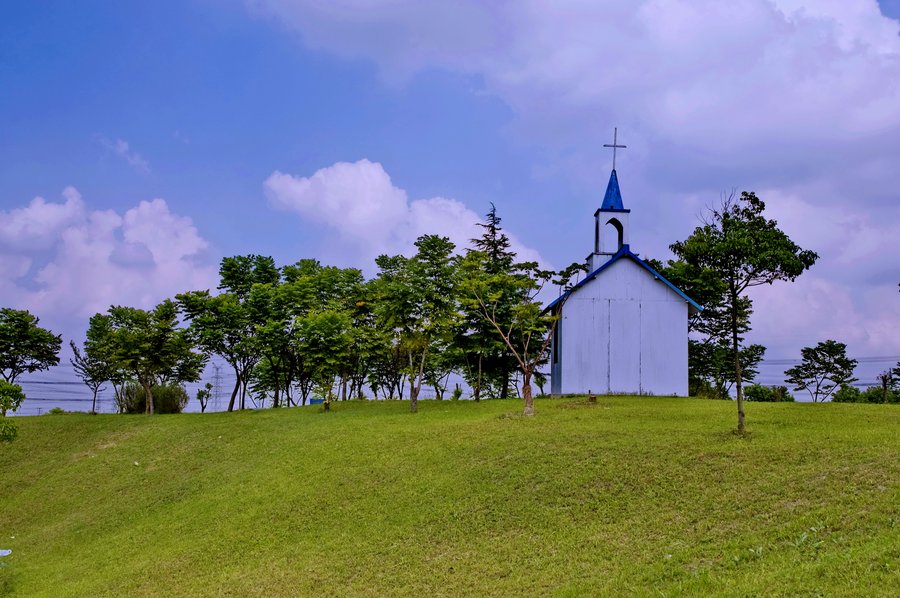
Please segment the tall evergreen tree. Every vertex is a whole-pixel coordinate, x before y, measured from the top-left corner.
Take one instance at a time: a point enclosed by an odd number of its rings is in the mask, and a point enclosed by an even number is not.
[[[480,400],[484,389],[494,387],[501,398],[508,397],[511,378],[519,366],[517,359],[474,304],[463,302],[461,308],[462,317],[456,328],[454,343],[459,350],[452,352],[466,380],[473,390],[475,401]],[[481,252],[480,265],[486,274],[492,276],[512,273],[517,255],[510,248],[510,240],[501,227],[501,220],[492,202],[490,211],[485,215],[485,221],[477,224],[484,230],[480,237],[472,239],[473,251]],[[510,294],[499,300],[493,315],[504,329],[508,327],[513,317],[515,301]]]

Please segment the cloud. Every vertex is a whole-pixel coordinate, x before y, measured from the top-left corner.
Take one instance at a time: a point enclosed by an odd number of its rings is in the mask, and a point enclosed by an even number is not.
[[[68,186],[63,193],[64,201],[56,204],[37,197],[24,207],[0,214],[0,265],[0,304],[30,310],[51,326],[71,336],[80,336],[86,327],[88,317],[115,304],[147,308],[166,298],[187,290],[213,288],[217,282],[216,267],[207,263],[204,253],[208,245],[188,218],[173,214],[163,199],[144,201],[120,214],[111,210],[89,210],[76,189]]]
[[[760,179],[815,172],[834,160],[864,162],[881,153],[871,147],[873,136],[900,152],[900,23],[882,16],[876,1],[810,0],[647,0],[637,1],[481,2],[470,0],[424,4],[400,0],[346,0],[339,2],[256,0],[254,8],[298,31],[307,44],[349,58],[373,60],[388,79],[403,78],[432,67],[477,76],[487,90],[505,100],[520,115],[517,130],[523,138],[566,155],[573,148],[596,155],[614,123],[622,128],[631,149],[649,162],[648,172],[670,185],[691,186],[697,171],[727,176],[750,171]]]
[[[104,147],[127,162],[135,171],[141,174],[149,174],[150,170],[150,166],[148,161],[135,151],[131,150],[128,142],[121,139],[117,139],[113,141],[103,136],[98,136],[97,139]]]
[[[635,201],[633,222],[645,224],[631,236],[649,235],[643,250],[656,251],[692,230],[698,208],[714,201],[724,189],[756,190],[791,237],[822,256],[817,267],[794,283],[759,290],[754,325],[768,344],[782,343],[783,355],[796,354],[803,343],[827,330],[878,354],[897,354],[898,212],[900,136],[900,21],[884,16],[876,0],[682,0],[510,1],[446,0],[424,5],[413,0],[346,0],[324,3],[311,0],[252,0],[252,11],[297,32],[306,46],[375,65],[390,85],[413,81],[416,74],[435,69],[470,76],[476,91],[500,97],[518,116],[508,131],[513,143],[540,147],[541,163],[533,168],[535,176],[583,181],[602,188],[609,159],[601,148],[616,125],[626,149],[618,170]],[[567,234],[548,225],[553,239]]]
[[[64,228],[84,215],[84,205],[78,192],[73,187],[67,187],[62,194],[65,200],[63,203],[48,203],[41,197],[35,197],[25,208],[14,208],[8,212],[0,211],[0,248],[24,250],[45,250],[54,244]]]
[[[439,234],[449,237],[460,249],[469,245],[469,240],[479,236],[482,231],[477,225],[483,218],[457,200],[438,197],[410,201],[405,190],[395,187],[381,164],[364,159],[354,163],[340,162],[317,171],[309,177],[291,175],[276,171],[264,183],[264,189],[272,207],[295,212],[309,223],[325,226],[336,233],[342,246],[350,246],[352,255],[362,263],[368,263],[379,254],[412,253],[416,239],[423,234]],[[522,259],[542,261],[537,252],[525,246],[507,231],[514,249]]]

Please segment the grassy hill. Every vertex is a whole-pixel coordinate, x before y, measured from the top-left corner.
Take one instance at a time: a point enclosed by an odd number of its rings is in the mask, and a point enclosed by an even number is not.
[[[733,437],[734,404],[682,398],[602,398],[596,407],[573,399],[537,400],[537,417],[521,418],[519,401],[423,402],[417,415],[408,414],[408,403],[341,403],[329,414],[316,407],[241,413],[143,417],[69,415],[19,418],[20,439],[0,448],[0,547],[14,550],[0,570],[0,595],[92,596],[237,595],[651,595],[896,595],[900,579],[900,408],[875,405],[750,404],[748,412],[750,439]]]

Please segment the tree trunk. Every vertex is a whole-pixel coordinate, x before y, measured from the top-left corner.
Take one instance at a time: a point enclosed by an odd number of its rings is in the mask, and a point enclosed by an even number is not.
[[[98,390],[95,386],[95,388],[93,388],[92,405],[91,412],[92,415],[96,414],[96,399]]]
[[[411,413],[417,413],[417,404],[418,396],[420,388],[416,386],[414,378],[411,375],[410,380],[410,387],[409,391],[410,397],[410,409]]]
[[[526,369],[523,373],[522,393],[524,400],[524,410],[523,414],[526,416],[534,416],[534,407],[531,383],[532,372]]]
[[[235,385],[232,392],[227,410],[228,412],[232,412],[234,410],[235,402],[240,387],[240,383],[241,377],[240,372],[237,367],[234,367],[235,375]]]
[[[480,402],[480,397],[482,381],[482,356],[479,352],[478,361],[478,370],[476,384],[475,388],[474,397],[475,402]]]
[[[154,404],[152,392],[150,384],[143,381],[140,381],[143,387],[145,392],[145,414],[152,415],[154,414]]]
[[[738,415],[738,424],[737,431],[739,435],[743,435],[745,430],[745,416],[743,406],[743,399],[742,376],[739,350],[738,329],[737,296],[736,292],[732,289],[731,298],[732,347],[734,356],[735,374],[736,396]]]
[[[500,397],[502,399],[508,399],[509,395],[510,373],[505,371],[502,381],[502,385]]]

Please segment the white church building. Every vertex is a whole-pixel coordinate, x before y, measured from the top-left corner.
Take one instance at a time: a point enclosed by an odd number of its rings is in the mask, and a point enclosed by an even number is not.
[[[624,208],[614,163],[602,206],[595,212],[594,249],[587,259],[588,275],[546,308],[559,316],[551,347],[551,389],[553,394],[586,393],[607,394],[688,395],[688,315],[703,308],[631,251],[629,240],[629,210]]]

